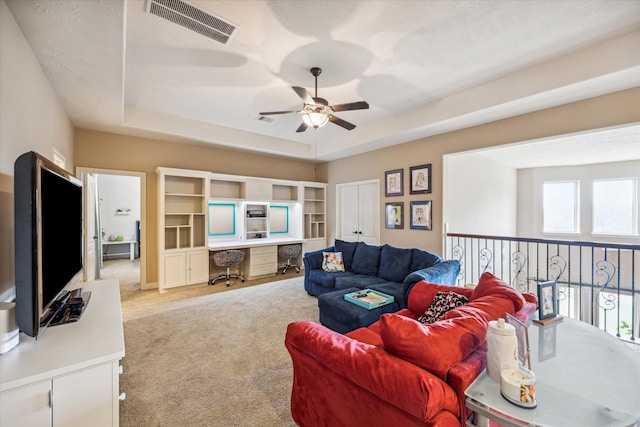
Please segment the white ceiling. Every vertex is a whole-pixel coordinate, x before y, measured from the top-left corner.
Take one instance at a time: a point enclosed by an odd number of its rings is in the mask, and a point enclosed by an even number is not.
[[[133,135],[212,144],[304,159],[331,160],[441,133],[625,89],[640,86],[640,0],[476,1],[347,1],[192,0],[188,2],[240,26],[226,46],[146,12],[146,0],[6,0],[74,126]],[[372,108],[335,114],[357,126],[352,132],[331,124],[317,130],[295,133],[301,121],[299,115],[270,116],[273,122],[258,120],[260,111],[297,110],[303,103],[290,86],[302,86],[313,92],[314,81],[308,69],[316,65],[324,69],[318,81],[318,95],[335,104],[366,100]],[[621,144],[624,150],[639,144],[637,127],[632,127],[631,138]],[[605,152],[618,153],[620,139],[612,138]],[[530,159],[543,155],[540,148],[520,157]]]

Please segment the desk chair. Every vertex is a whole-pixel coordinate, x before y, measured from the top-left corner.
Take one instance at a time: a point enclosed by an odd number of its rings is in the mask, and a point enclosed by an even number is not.
[[[301,251],[301,244],[293,244],[291,245],[282,245],[278,247],[278,253],[280,258],[286,260],[286,264],[282,266],[282,274],[285,274],[288,268],[295,268],[297,273],[299,273],[300,269],[298,265],[291,263],[292,259],[295,262],[299,256]]]
[[[219,275],[210,281],[211,286],[218,280],[226,279],[226,287],[230,286],[230,278],[239,278],[243,282],[245,281],[244,277],[239,274],[235,274],[230,273],[230,267],[238,268],[244,259],[245,253],[241,250],[226,250],[224,251],[216,252],[213,256],[214,263],[219,267],[226,267],[226,273]]]

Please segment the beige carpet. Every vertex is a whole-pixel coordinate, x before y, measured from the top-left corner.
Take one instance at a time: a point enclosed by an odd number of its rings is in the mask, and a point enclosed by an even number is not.
[[[134,280],[121,279],[126,355],[122,362],[124,372],[120,379],[120,389],[128,395],[120,407],[120,425],[124,427],[137,426],[295,426],[290,414],[289,403],[292,379],[291,360],[284,346],[285,326],[296,320],[318,321],[317,299],[307,295],[303,288],[302,272],[290,278],[256,285],[235,283],[230,289],[221,284],[161,294],[156,291],[140,291]],[[111,273],[106,271],[103,277],[109,277]]]

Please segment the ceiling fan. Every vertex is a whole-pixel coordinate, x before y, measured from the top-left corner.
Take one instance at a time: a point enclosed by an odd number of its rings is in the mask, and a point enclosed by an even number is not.
[[[317,96],[317,80],[323,69],[318,67],[314,67],[309,70],[315,78],[315,97],[312,97],[305,88],[294,86],[292,88],[304,103],[301,110],[263,112],[258,113],[264,116],[268,115],[287,114],[303,114],[303,122],[295,132],[303,132],[309,127],[318,128],[324,126],[327,122],[331,122],[348,130],[355,129],[355,125],[339,118],[332,113],[351,110],[369,109],[369,105],[366,101],[361,101],[343,104],[330,105],[326,99]]]

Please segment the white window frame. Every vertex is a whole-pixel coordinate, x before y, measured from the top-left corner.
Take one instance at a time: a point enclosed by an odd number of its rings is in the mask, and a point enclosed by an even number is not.
[[[620,178],[610,178],[596,179],[592,180],[591,189],[591,234],[594,236],[610,236],[621,237],[638,236],[638,231],[637,225],[638,223],[638,205],[637,196],[638,190],[636,177],[622,177]],[[613,181],[632,181],[633,188],[632,191],[632,229],[630,233],[617,233],[608,231],[606,232],[598,232],[594,231],[595,223],[595,194],[594,187],[596,182],[611,182]]]
[[[541,190],[542,224],[542,233],[548,235],[578,235],[581,233],[580,218],[580,180],[576,179],[569,180],[553,180],[543,181]],[[545,228],[545,207],[544,198],[545,194],[544,189],[546,184],[565,184],[568,183],[574,183],[574,210],[573,214],[574,222],[574,231],[547,231]]]

